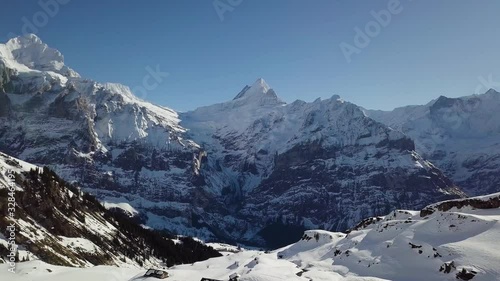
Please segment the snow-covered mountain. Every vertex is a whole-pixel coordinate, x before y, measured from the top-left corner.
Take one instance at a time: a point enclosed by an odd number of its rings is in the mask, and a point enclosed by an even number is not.
[[[64,64],[64,57],[59,51],[51,48],[46,44],[45,44],[35,35],[34,34],[14,38],[0,47],[0,56],[8,68],[13,69],[21,69],[25,71],[35,70],[40,71],[48,71],[56,73],[66,77],[80,77],[79,74]]]
[[[498,192],[500,184],[500,93],[491,89],[484,94],[455,98],[449,98],[442,96],[425,105],[401,107],[389,112],[369,110],[365,112],[371,117],[393,128],[401,131],[413,139],[416,145],[416,151],[432,162],[469,194],[476,195]]]
[[[219,256],[218,252],[190,238],[179,238],[175,236],[163,234],[144,228],[120,212],[107,210],[93,197],[83,192],[78,188],[67,183],[47,168],[40,168],[9,156],[0,152],[0,213],[5,215],[0,217],[0,225],[3,234],[0,234],[0,263],[6,262],[11,251],[15,251],[16,261],[22,261],[39,259],[55,265],[83,267],[99,265],[125,265],[140,268],[144,266],[159,266],[193,262]],[[19,248],[13,249],[10,237],[15,237],[15,242]]]
[[[226,280],[233,274],[239,274],[242,281],[276,281],[280,280],[301,281],[313,280],[344,281],[430,281],[455,280],[496,281],[500,280],[500,247],[498,240],[500,233],[500,193],[464,200],[453,200],[430,205],[420,211],[399,210],[393,211],[386,215],[363,220],[348,233],[330,232],[319,230],[306,230],[300,241],[274,251],[266,252],[246,250],[188,265],[180,265],[168,268],[169,280],[178,281],[196,281],[206,278]],[[0,265],[0,279],[5,276],[10,280],[18,281],[33,280],[67,280],[82,281],[97,277],[98,280],[118,281],[137,280],[153,281],[158,279],[142,277],[146,270],[110,267],[99,267],[80,269],[59,267],[37,261],[18,264],[18,273],[12,278],[5,265]]]
[[[141,209],[148,224],[154,226],[161,224],[176,232],[178,223],[182,226],[182,233],[203,236],[194,226],[190,228],[191,210],[195,207],[192,198],[203,198],[203,192],[197,191],[193,184],[196,180],[196,165],[195,157],[200,150],[198,145],[183,137],[186,130],[179,126],[178,114],[170,109],[150,104],[135,97],[126,86],[115,84],[103,84],[81,78],[71,72],[61,72],[60,69],[66,69],[57,51],[52,51],[35,36],[31,35],[27,38],[16,38],[1,46],[0,71],[2,79],[0,85],[0,114],[3,118],[0,124],[0,150],[32,163],[48,165],[69,182],[76,181],[87,190],[97,195],[107,204],[129,203]],[[170,218],[178,218],[168,224],[157,215],[166,215]],[[27,58],[39,58],[45,67],[31,67],[42,65],[39,61],[31,62]],[[155,216],[148,210],[156,210]],[[29,47],[26,42],[32,42]]]
[[[465,195],[442,172],[416,152],[413,141],[403,134],[367,117],[359,107],[336,96],[310,103],[298,101],[286,105],[262,78],[243,89],[234,100],[179,114],[172,110],[140,100],[125,86],[116,84],[103,84],[82,78],[65,65],[61,54],[45,45],[34,34],[24,38],[14,38],[0,48],[0,150],[29,162],[49,166],[67,181],[74,182],[96,195],[106,206],[123,208],[145,224],[157,228],[164,228],[176,233],[212,239],[234,240],[271,246],[292,242],[304,229],[319,228],[338,231],[352,226],[363,217],[383,214],[395,208],[420,208],[431,202]],[[288,232],[289,241],[274,241],[274,236]]]
[[[181,115],[181,125],[189,129],[188,136],[204,147],[208,155],[207,163],[201,171],[210,186],[221,188],[221,194],[228,194],[225,199],[252,225],[242,237],[250,237],[256,235],[251,231],[260,230],[260,235],[269,240],[278,231],[291,231],[285,227],[275,227],[282,224],[336,230],[344,230],[364,217],[387,212],[396,206],[401,208],[422,207],[431,201],[448,196],[457,196],[461,193],[441,172],[415,152],[413,142],[403,134],[365,116],[360,108],[335,96],[323,101],[319,99],[312,103],[297,101],[286,106],[262,79],[258,79],[252,86],[248,86],[231,101],[201,108]]]

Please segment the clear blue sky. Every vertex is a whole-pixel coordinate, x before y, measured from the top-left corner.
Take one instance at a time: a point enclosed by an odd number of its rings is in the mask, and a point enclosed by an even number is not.
[[[262,77],[273,87],[281,98],[288,102],[298,99],[312,101],[318,97],[327,98],[335,94],[364,107],[376,109],[388,109],[407,104],[422,104],[440,95],[457,96],[472,94],[480,83],[477,77],[492,75],[495,80],[500,82],[500,0],[467,1],[463,0],[401,0],[402,11],[392,16],[391,22],[358,54],[353,54],[351,63],[347,62],[339,46],[342,41],[354,45],[355,27],[364,28],[373,18],[369,11],[387,9],[389,0],[340,1],[332,0],[244,0],[230,12],[224,13],[224,21],[220,20],[211,0],[167,0],[125,1],[72,0],[60,7],[59,12],[36,32],[44,42],[58,49],[65,55],[66,63],[84,76],[103,82],[120,82],[132,88],[142,84],[146,66],[159,67],[171,75],[147,96],[147,100],[182,111],[231,99],[246,85]],[[42,10],[38,1],[0,0],[0,41],[6,41],[9,33],[21,33],[23,16],[32,21],[35,14]],[[229,0],[218,0],[225,4]]]

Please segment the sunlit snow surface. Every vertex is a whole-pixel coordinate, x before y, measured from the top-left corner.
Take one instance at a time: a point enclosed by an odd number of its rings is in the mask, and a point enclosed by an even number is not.
[[[425,217],[420,217],[420,212],[403,210],[397,210],[390,214],[347,234],[315,230],[306,231],[302,240],[289,246],[270,252],[252,251],[246,250],[233,254],[227,251],[223,257],[193,264],[176,266],[168,269],[171,281],[197,281],[204,277],[227,280],[229,275],[236,273],[240,274],[243,281],[302,280],[388,280],[413,281],[432,280],[456,280],[456,274],[464,268],[469,271],[475,271],[474,281],[489,281],[500,280],[500,213],[500,209],[478,210],[465,206],[460,209],[454,208],[445,212],[437,211]],[[36,261],[17,264],[17,274],[7,273],[7,265],[0,265],[0,280],[50,280],[54,281],[105,280],[111,281],[140,280],[158,280],[141,278],[146,269],[121,268],[101,266],[83,269],[57,267]],[[449,273],[439,272],[440,267],[446,262],[452,261],[456,267]],[[500,193],[482,197],[482,201],[495,197],[500,197]]]

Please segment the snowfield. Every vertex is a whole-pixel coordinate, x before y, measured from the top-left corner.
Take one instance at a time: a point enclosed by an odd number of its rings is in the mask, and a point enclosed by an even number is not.
[[[461,280],[488,281],[500,280],[500,210],[498,205],[500,193],[479,197],[478,201],[492,203],[484,210],[464,204],[464,200],[447,201],[431,205],[432,213],[406,210],[396,210],[385,216],[366,219],[348,233],[339,233],[320,230],[307,230],[301,240],[289,246],[270,252],[247,250],[235,253],[225,252],[225,256],[191,264],[175,266],[168,269],[171,281],[199,281],[202,277],[227,280],[231,274],[238,273],[243,281],[306,280],[350,280],[371,280],[417,281],[428,280]],[[16,274],[8,273],[6,265],[0,265],[0,280],[28,280],[75,281],[91,279],[113,281],[140,280],[159,280],[152,278],[141,278],[147,269],[130,268],[125,265],[118,267],[101,266],[82,269],[53,266],[39,261],[18,263]],[[451,204],[456,203],[447,211],[439,211]]]

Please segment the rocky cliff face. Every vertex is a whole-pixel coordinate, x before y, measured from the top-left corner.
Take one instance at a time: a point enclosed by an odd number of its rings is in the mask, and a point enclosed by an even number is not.
[[[442,170],[469,194],[476,195],[491,193],[500,191],[500,145],[499,141],[500,137],[500,93],[494,90],[490,90],[483,94],[457,98],[449,98],[442,96],[426,105],[403,107],[390,112],[376,111],[366,111],[369,116],[393,128],[403,132],[416,141],[416,150]]]
[[[136,98],[127,87],[115,84],[103,84],[84,79],[66,67],[57,52],[44,53],[43,43],[36,38],[16,39],[0,47],[0,63],[5,70],[3,98],[9,100],[0,111],[0,149],[24,160],[50,166],[66,180],[77,182],[86,190],[96,194],[105,204],[133,206],[140,211],[140,220],[149,226],[167,229],[177,233],[212,239],[236,240],[264,244],[279,230],[321,227],[331,230],[344,230],[365,216],[381,214],[395,208],[419,208],[430,202],[464,195],[448,178],[416,152],[414,142],[406,136],[366,116],[358,106],[344,101],[337,96],[309,103],[299,101],[286,105],[262,79],[246,87],[231,101],[201,108],[180,115],[170,109],[153,105]]]

